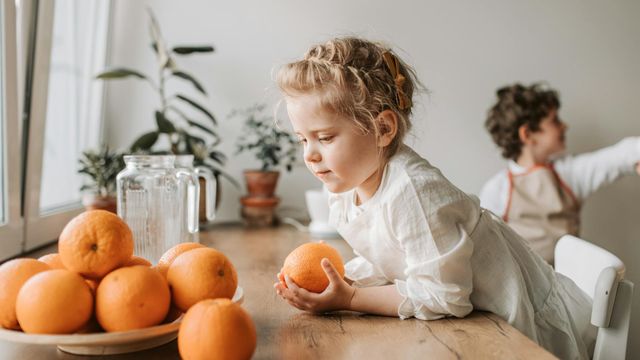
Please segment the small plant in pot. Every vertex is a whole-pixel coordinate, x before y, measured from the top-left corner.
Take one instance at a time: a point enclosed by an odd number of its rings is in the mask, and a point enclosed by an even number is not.
[[[279,198],[274,195],[280,173],[277,169],[283,167],[290,172],[296,159],[296,139],[288,132],[277,127],[273,117],[264,112],[266,106],[262,103],[243,110],[235,111],[230,116],[235,117],[240,117],[244,119],[244,129],[237,142],[237,154],[247,151],[253,153],[255,157],[261,164],[260,169],[244,170],[244,176],[249,194],[240,199],[242,206],[242,216],[248,226],[270,226],[278,223],[275,214],[275,209],[279,202]]]
[[[83,152],[79,160],[80,167],[78,173],[85,175],[90,180],[81,187],[81,191],[85,192],[82,199],[83,204],[87,210],[98,209],[107,210],[116,213],[117,206],[116,189],[116,179],[117,175],[124,167],[124,163],[122,154],[111,150],[106,146],[102,146],[99,151],[91,150],[87,150]]]
[[[244,170],[244,175],[249,196],[263,198],[273,198],[280,172],[276,169],[283,167],[290,172],[296,160],[297,142],[291,133],[277,127],[273,117],[265,113],[266,104],[257,104],[246,109],[234,111],[230,116],[244,118],[244,126],[242,134],[238,139],[236,155],[246,151],[254,154],[255,158],[261,163],[261,167],[257,169]]]

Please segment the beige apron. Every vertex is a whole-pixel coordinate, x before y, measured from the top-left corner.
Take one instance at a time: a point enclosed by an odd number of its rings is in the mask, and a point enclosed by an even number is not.
[[[566,234],[578,235],[580,204],[571,191],[561,180],[551,165],[537,165],[521,174],[508,173],[509,183],[509,192],[504,219],[510,226],[528,242],[533,250],[539,254],[548,262],[553,264],[555,246],[560,237]]]

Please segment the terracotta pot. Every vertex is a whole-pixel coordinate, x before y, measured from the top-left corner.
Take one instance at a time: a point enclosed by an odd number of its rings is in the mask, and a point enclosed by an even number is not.
[[[244,221],[245,225],[252,227],[263,227],[276,225],[278,221],[275,210],[278,204],[280,199],[276,197],[269,198],[263,197],[244,196],[240,199],[241,205],[242,203],[241,215]]]
[[[247,170],[244,173],[247,189],[250,197],[257,197],[270,198],[274,196],[275,190],[279,176],[279,171],[269,171]]]
[[[83,196],[82,202],[86,210],[97,210],[95,209],[105,210],[109,211],[113,213],[117,213],[117,198],[113,196],[108,196],[104,197],[93,194],[88,194]]]

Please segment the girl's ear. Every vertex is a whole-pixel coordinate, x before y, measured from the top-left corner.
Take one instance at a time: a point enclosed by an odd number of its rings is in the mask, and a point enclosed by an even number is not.
[[[378,147],[386,147],[392,142],[395,137],[397,133],[398,127],[398,123],[399,119],[396,113],[390,110],[385,110],[380,113],[376,119],[379,131],[378,140]]]

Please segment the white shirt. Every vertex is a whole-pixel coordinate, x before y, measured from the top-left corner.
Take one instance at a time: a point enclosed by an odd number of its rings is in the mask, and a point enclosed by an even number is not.
[[[385,169],[381,183],[374,196],[358,209],[354,209],[354,190],[338,194],[330,194],[330,221],[354,250],[357,257],[345,265],[346,276],[354,281],[354,286],[368,286],[394,284],[404,299],[397,312],[401,318],[414,317],[425,320],[436,319],[448,316],[464,317],[474,309],[490,311],[500,316],[533,340],[561,358],[586,359],[595,336],[594,328],[589,324],[591,306],[589,298],[571,281],[555,272],[546,262],[527,247],[522,239],[498,218],[480,208],[478,199],[468,195],[454,186],[436,169],[405,145],[390,161]]]
[[[581,202],[600,187],[611,183],[620,177],[626,175],[635,174],[635,166],[640,160],[640,137],[630,137],[622,140],[616,144],[596,151],[575,156],[568,155],[553,161],[554,168],[560,178],[571,190],[577,199]],[[507,169],[502,170],[491,178],[483,187],[480,194],[481,206],[503,217],[506,209],[509,193],[508,171],[518,175],[528,170],[510,159]]]

